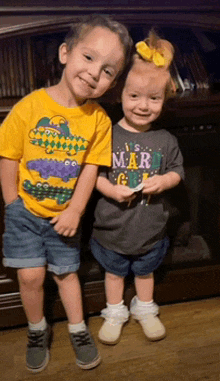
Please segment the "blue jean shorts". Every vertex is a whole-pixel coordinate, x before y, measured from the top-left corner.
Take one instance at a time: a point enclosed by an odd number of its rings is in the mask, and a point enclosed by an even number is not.
[[[24,206],[22,198],[18,198],[12,203],[5,207],[5,231],[3,235],[3,263],[5,267],[23,268],[40,267],[47,265],[49,270],[58,275],[77,271],[80,264],[80,252],[79,235],[72,237],[65,237],[58,234],[50,223],[50,219],[37,217],[28,211]]]
[[[128,255],[120,254],[114,251],[107,249],[100,245],[98,241],[92,238],[90,243],[91,245],[91,250],[93,254],[96,259],[102,266],[107,272],[120,276],[124,277],[132,273],[136,276],[145,276],[153,272],[159,267],[163,260],[167,252],[169,245],[169,241],[168,237],[166,237],[155,244],[146,254],[142,255]]]

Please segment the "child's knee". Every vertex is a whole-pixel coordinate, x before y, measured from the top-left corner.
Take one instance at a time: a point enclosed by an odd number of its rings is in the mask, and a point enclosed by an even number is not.
[[[46,271],[44,267],[41,267],[37,268],[32,268],[22,269],[18,269],[18,279],[20,286],[22,286],[28,288],[34,288],[34,289],[42,287],[44,283],[45,277],[45,273]]]

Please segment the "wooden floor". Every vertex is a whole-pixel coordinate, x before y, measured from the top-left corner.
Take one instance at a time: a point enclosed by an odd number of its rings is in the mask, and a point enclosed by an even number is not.
[[[51,351],[51,359],[49,365],[42,373],[32,374],[25,369],[26,328],[19,328],[0,332],[0,377],[1,381],[93,381],[196,381],[220,381],[220,297],[200,301],[162,306],[160,316],[167,329],[167,338],[159,342],[150,342],[144,337],[140,325],[131,319],[124,328],[120,343],[115,346],[107,346],[97,343],[100,352],[102,356],[102,363],[95,369],[88,371],[82,370],[76,366],[73,352],[68,337],[66,322],[59,322],[54,325],[54,336]],[[91,317],[89,321],[89,327],[96,341],[98,331],[103,321],[100,317]]]

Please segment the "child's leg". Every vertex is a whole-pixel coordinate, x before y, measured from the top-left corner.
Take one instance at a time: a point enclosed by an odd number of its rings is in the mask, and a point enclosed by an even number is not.
[[[128,308],[124,304],[123,298],[124,286],[124,277],[129,273],[130,265],[130,259],[125,256],[103,247],[96,239],[92,239],[90,243],[92,252],[97,261],[102,265],[106,272],[105,279],[105,286],[107,307],[101,311],[101,315],[105,320],[99,332],[98,337],[100,341],[106,344],[115,344],[119,341],[123,324],[128,320],[129,316]]]
[[[69,324],[80,324],[83,320],[83,313],[82,300],[80,283],[78,277],[77,273],[69,273],[62,275],[58,276],[54,274],[52,274],[58,286],[59,293],[68,319]]]
[[[44,297],[44,289],[43,289],[46,267],[31,267],[33,268],[21,269],[17,271],[21,297],[23,305],[28,321],[29,330],[28,331],[28,341],[26,357],[26,364],[28,369],[33,372],[40,372],[47,366],[49,359],[50,332],[50,328],[47,324],[43,311]]]
[[[58,276],[54,274],[53,276],[58,286],[60,296],[66,312],[69,324],[68,323],[68,327],[70,335],[70,339],[76,354],[76,361],[77,365],[83,369],[89,369],[93,368],[99,364],[101,360],[101,358],[96,347],[93,339],[83,319],[83,313],[82,300],[81,289],[79,279],[77,273],[75,272]]]
[[[102,326],[99,332],[98,337],[101,342],[107,344],[115,344],[119,341],[123,324],[128,320],[129,314],[127,307],[123,304],[124,281],[124,277],[120,276],[107,272],[106,271],[105,280],[105,286],[107,303],[107,307],[101,311],[101,316],[105,318],[105,321]]]
[[[107,272],[106,271],[105,278],[105,287],[106,297],[107,303],[112,304],[117,304],[121,302],[123,298],[124,286],[124,277],[120,276]]]
[[[130,311],[134,319],[138,320],[142,327],[145,334],[149,340],[154,341],[159,340],[165,337],[166,333],[165,328],[158,317],[159,308],[153,300],[154,280],[153,273],[146,276],[135,276],[135,284],[137,295],[132,299],[130,307]]]
[[[32,268],[22,269],[18,269],[17,274],[19,283],[20,291],[22,302],[27,318],[30,323],[39,323],[43,318],[44,289],[43,288],[46,270],[45,267],[34,267]]]
[[[154,284],[154,277],[152,272],[151,274],[144,276],[136,276],[135,279],[135,286],[137,294],[138,299],[141,301],[146,302],[150,302],[153,300]]]

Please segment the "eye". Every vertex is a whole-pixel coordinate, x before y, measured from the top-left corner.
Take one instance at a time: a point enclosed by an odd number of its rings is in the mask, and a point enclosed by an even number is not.
[[[88,54],[84,54],[84,57],[87,59],[85,60],[92,61],[92,57]]]
[[[41,182],[39,182],[36,184],[36,188],[41,188],[42,185]]]
[[[113,75],[113,74],[109,69],[105,68],[104,71],[108,76],[112,77]]]
[[[65,160],[64,165],[66,166],[70,165],[70,160],[66,159],[68,160]]]
[[[72,161],[71,165],[74,166],[78,165],[77,164],[77,162],[76,161]]]
[[[45,134],[48,135],[50,134],[50,130],[45,130]]]
[[[162,97],[158,96],[154,95],[156,96],[152,95],[151,98],[151,100],[155,101],[159,101],[162,99],[160,98]]]
[[[134,99],[138,97],[138,95],[136,94],[130,94],[130,98]]]

